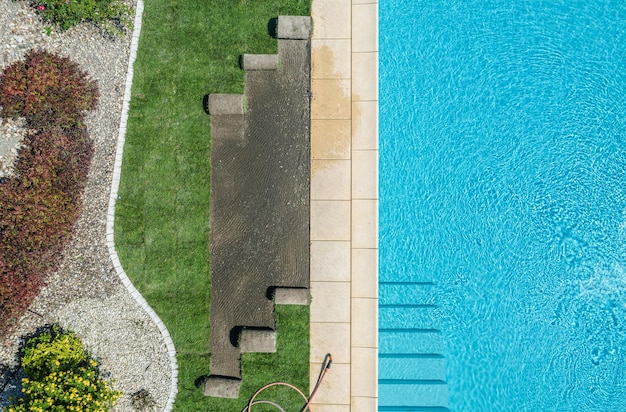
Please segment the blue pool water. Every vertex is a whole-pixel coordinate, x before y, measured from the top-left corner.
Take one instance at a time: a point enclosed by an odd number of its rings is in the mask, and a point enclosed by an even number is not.
[[[626,411],[626,2],[586,0],[379,0],[379,130],[380,134],[379,273],[379,410],[412,410],[422,402],[456,411]]]

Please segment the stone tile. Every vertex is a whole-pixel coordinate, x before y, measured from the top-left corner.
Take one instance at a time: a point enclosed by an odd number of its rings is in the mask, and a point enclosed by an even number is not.
[[[374,298],[378,298],[378,249],[352,249],[351,282],[352,297]]]
[[[311,5],[311,15],[313,19],[313,33],[312,38],[316,39],[321,38],[350,38],[351,34],[351,0],[314,0]]]
[[[377,203],[378,93],[377,87],[378,65],[377,0],[313,0],[311,13],[313,17],[312,55],[311,150],[312,161],[311,201],[311,358],[310,373],[312,386],[316,381],[324,354],[333,353],[334,362],[309,410],[316,412],[377,411],[377,373],[377,277],[378,273],[377,228]],[[345,192],[346,180],[340,177],[349,163],[349,198]],[[341,163],[318,161],[331,159],[346,160]]]
[[[311,45],[311,79],[329,79],[333,78],[340,79],[346,79],[351,77],[351,44],[350,39],[313,39]]]
[[[351,251],[349,241],[311,241],[310,271],[311,281],[350,281]]]
[[[367,52],[378,51],[378,34],[377,30],[378,22],[378,9],[377,4],[353,4],[352,9],[352,52]]]
[[[378,351],[374,348],[353,348],[351,359],[351,396],[375,397],[377,394],[377,382],[378,378],[377,363]]]
[[[352,103],[352,150],[378,150],[378,101],[360,101]]]
[[[325,376],[319,389],[314,398],[314,403],[318,405],[320,404],[335,405],[350,405],[350,364],[341,364],[333,362],[332,366]],[[312,389],[316,382],[320,371],[318,364],[310,364],[310,387]],[[327,409],[330,410],[335,411],[335,409]]]
[[[350,324],[346,323],[316,323],[312,322],[310,325],[311,346],[310,347],[310,360],[311,364],[318,364],[318,371],[326,354],[331,353],[333,360],[333,365],[336,363],[350,363]]]
[[[352,248],[378,248],[378,200],[352,200]]]
[[[311,240],[350,240],[350,218],[351,212],[350,207],[351,201],[333,201],[311,200]]]
[[[352,53],[352,101],[367,101],[378,100],[378,52],[364,52],[362,53]]]
[[[352,166],[352,199],[378,199],[378,151],[370,150],[365,151],[353,151],[351,164]]]
[[[352,397],[351,402],[351,412],[373,412],[377,411],[378,406],[377,405],[377,399],[368,397]]]
[[[378,348],[377,338],[378,328],[377,315],[378,317],[378,300],[366,298],[352,298],[351,309],[351,343],[352,347]]]
[[[311,119],[350,119],[351,104],[350,99],[351,82],[347,79],[312,79],[311,84],[312,95],[311,106]]]
[[[308,409],[312,412],[350,412],[350,405],[323,404],[317,404],[313,403]]]
[[[319,119],[311,121],[311,155],[312,159],[350,159],[351,155],[351,124],[350,120],[344,119],[337,120]]]
[[[315,159],[311,161],[311,200],[351,200],[351,160],[328,159],[318,160]]]
[[[310,322],[316,322],[341,323],[350,323],[350,282],[311,282],[311,291],[312,297],[310,307]]]

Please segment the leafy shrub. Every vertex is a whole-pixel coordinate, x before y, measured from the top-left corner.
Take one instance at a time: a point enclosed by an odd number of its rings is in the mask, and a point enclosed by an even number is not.
[[[70,332],[62,332],[58,326],[54,326],[39,336],[30,340],[24,348],[21,363],[25,373],[31,380],[41,380],[53,372],[58,372],[77,369],[81,363],[86,362],[87,356],[84,350],[80,339]]]
[[[79,216],[82,197],[93,153],[93,145],[81,123],[84,110],[95,107],[98,90],[94,82],[88,81],[75,63],[48,53],[31,51],[24,61],[9,66],[0,77],[0,117],[24,116],[31,131],[25,139],[19,153],[14,175],[0,182],[0,334],[6,334],[28,307],[44,283],[46,275],[58,267],[64,246],[70,238],[72,229]]]
[[[0,185],[0,271],[0,329],[4,329],[27,308],[43,283],[45,275],[56,269],[61,258],[62,249],[69,239],[73,226],[80,214],[81,196],[87,181],[87,175],[94,147],[83,129],[63,132],[58,129],[28,136],[20,152],[15,175]]]
[[[93,146],[83,133],[72,139],[65,133],[58,130],[29,136],[20,152],[16,175],[0,185],[0,196],[3,212],[0,216],[0,254],[9,262],[29,264],[39,271],[52,269],[49,264],[61,250],[63,245],[69,237],[73,226],[79,215],[81,194],[86,184],[88,167],[93,153]],[[33,265],[38,259],[44,262]],[[26,260],[19,261],[20,257]]]
[[[5,332],[15,323],[17,316],[27,310],[35,296],[37,296],[42,285],[42,280],[40,276],[26,270],[22,267],[10,267],[3,257],[0,255],[0,331]]]
[[[37,11],[41,14],[44,20],[57,26],[62,30],[66,30],[82,22],[90,21],[102,27],[110,34],[122,34],[125,28],[132,28],[132,22],[131,17],[133,13],[132,9],[121,0],[31,0],[31,4],[35,6]]]
[[[37,51],[31,50],[22,61],[18,61],[7,67],[0,78],[0,115],[4,118],[13,118],[22,117],[26,118],[29,128],[37,130],[46,130],[57,127],[67,128],[80,127],[84,111],[94,109],[98,96],[98,88],[95,82],[88,79],[87,73],[80,70],[77,64],[66,58],[44,51]]]
[[[4,118],[15,118],[20,116],[24,103],[25,92],[27,89],[27,70],[24,62],[16,62],[6,68],[0,77],[0,114]]]
[[[101,378],[98,367],[98,363],[86,353],[79,338],[70,331],[64,331],[56,325],[45,329],[40,335],[28,340],[22,352],[21,364],[27,377],[22,380],[22,393],[25,395],[8,408],[9,412],[20,412],[46,410],[57,411],[109,411],[121,395],[119,391],[113,390],[109,382]]]

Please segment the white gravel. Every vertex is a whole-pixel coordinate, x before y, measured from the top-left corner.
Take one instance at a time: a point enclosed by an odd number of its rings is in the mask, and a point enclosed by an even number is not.
[[[6,338],[0,340],[0,411],[5,406],[8,395],[18,389],[20,374],[16,370],[16,353],[20,336],[30,333],[43,324],[55,322],[76,332],[92,355],[101,361],[101,369],[115,381],[114,387],[124,393],[113,411],[160,411],[167,408],[172,386],[171,341],[169,351],[162,333],[149,314],[138,304],[121,282],[112,263],[106,243],[107,214],[115,157],[131,39],[130,33],[123,39],[111,39],[95,26],[83,24],[62,33],[45,34],[44,26],[26,2],[0,1],[0,69],[20,59],[32,48],[40,48],[69,57],[99,83],[100,97],[97,109],[88,114],[86,121],[90,137],[94,140],[95,152],[83,201],[83,212],[76,225],[74,237],[65,249],[63,262],[21,321],[19,327]],[[12,123],[0,129],[0,162],[11,164],[11,150],[19,143],[20,124]],[[154,402],[152,407],[135,407],[132,403],[132,394],[143,390],[144,399],[146,390]],[[10,173],[9,166],[3,166],[5,173]],[[136,6],[136,0],[132,0],[131,5]]]

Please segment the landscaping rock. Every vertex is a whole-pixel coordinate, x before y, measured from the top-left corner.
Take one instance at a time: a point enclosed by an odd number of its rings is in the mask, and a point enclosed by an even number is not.
[[[129,54],[130,34],[123,38],[115,39],[105,36],[101,30],[90,24],[81,24],[63,33],[52,30],[50,35],[45,34],[45,27],[26,1],[0,0],[0,69],[20,59],[32,48],[41,48],[70,58],[98,82],[100,97],[96,110],[88,113],[85,122],[95,149],[87,185],[83,197],[83,211],[75,227],[73,238],[64,251],[64,259],[57,272],[49,276],[47,284],[15,329],[0,339],[0,372],[14,370],[20,336],[26,335],[46,323],[58,323],[75,331],[92,355],[100,360],[102,370],[109,373],[115,381],[114,387],[125,394],[114,408],[115,412],[136,412],[130,395],[142,389],[148,390],[154,401],[156,410],[163,410],[167,402],[171,386],[171,366],[168,353],[161,333],[149,316],[130,295],[119,279],[111,261],[106,244],[106,222]],[[19,378],[14,378],[11,384],[0,386],[0,391],[13,387],[19,390]],[[5,406],[7,398],[0,393],[0,411]],[[17,127],[14,132],[23,133],[14,123],[8,127]],[[7,146],[18,147],[10,142]]]

